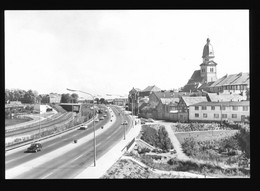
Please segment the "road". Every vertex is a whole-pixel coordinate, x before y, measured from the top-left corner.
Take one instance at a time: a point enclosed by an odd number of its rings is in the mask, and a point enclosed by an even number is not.
[[[6,179],[67,179],[72,178],[89,166],[93,164],[93,126],[89,125],[88,129],[84,130],[76,130],[41,143],[43,146],[43,151],[36,153],[24,153],[25,149],[17,149],[17,151],[7,152],[6,155]],[[108,111],[108,116],[103,120],[98,122],[95,126],[95,130],[99,130],[100,134],[96,133],[96,147],[97,159],[107,152],[111,148],[120,140],[123,138],[124,130],[121,124],[124,120],[128,120],[128,125],[126,127],[126,131],[128,131],[130,127],[130,117],[123,115],[118,115],[118,110],[115,106],[111,108],[115,114],[115,119],[112,126],[108,128],[101,129],[99,128],[107,123],[111,123],[110,118],[112,117]],[[77,143],[72,142],[74,139],[81,140]]]

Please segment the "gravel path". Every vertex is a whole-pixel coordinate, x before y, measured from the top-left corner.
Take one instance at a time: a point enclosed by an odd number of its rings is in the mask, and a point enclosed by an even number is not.
[[[180,160],[190,160],[190,158],[186,155],[184,154],[180,143],[174,133],[171,127],[172,124],[173,126],[173,123],[161,121],[158,121],[158,123],[164,125],[167,132],[168,132],[169,138],[170,138],[175,150],[176,150],[176,157]]]

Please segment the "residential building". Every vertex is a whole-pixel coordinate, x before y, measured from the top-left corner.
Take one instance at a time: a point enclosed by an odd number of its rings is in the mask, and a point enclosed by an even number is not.
[[[232,101],[230,102],[202,102],[191,105],[190,104],[189,113],[189,120],[191,121],[206,122],[222,122],[223,120],[227,120],[237,122],[243,122],[249,115],[250,117],[250,106],[249,101]]]
[[[142,97],[148,96],[153,92],[159,92],[162,90],[160,88],[154,85],[152,86],[148,86],[143,90],[139,92],[139,96]]]
[[[133,112],[136,113],[137,109],[138,102],[139,92],[142,90],[138,88],[134,88],[134,87],[129,91],[128,98],[128,110]]]
[[[116,98],[113,100],[113,104],[120,106],[121,106],[125,107],[127,102],[128,102],[128,98]]]
[[[207,100],[206,96],[181,96],[180,100],[177,107],[178,109],[178,121],[183,122],[188,122],[189,120],[189,106],[198,103],[203,102],[207,102]]]
[[[207,93],[206,96],[209,102],[223,102],[236,101],[240,101],[248,99],[246,95],[243,96],[239,94],[235,94],[219,93]]]
[[[157,119],[168,120],[172,120],[172,121],[176,120],[177,116],[176,112],[172,112],[177,110],[177,103],[179,102],[179,98],[182,93],[170,91],[159,91],[157,92],[153,92],[150,94],[148,103],[144,103],[142,108],[140,108],[140,116]]]
[[[229,75],[226,75],[221,78],[217,80],[209,86],[209,90],[210,92],[219,93],[238,94],[245,96],[246,96],[246,93],[250,87],[250,78],[249,73],[242,73],[241,71],[241,73]]]
[[[49,103],[60,103],[61,99],[61,95],[56,93],[50,93],[49,96]]]

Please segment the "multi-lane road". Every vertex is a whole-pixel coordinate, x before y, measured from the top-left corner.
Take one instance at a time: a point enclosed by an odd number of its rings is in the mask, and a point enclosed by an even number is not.
[[[88,167],[93,164],[94,153],[93,134],[93,127],[91,122],[86,130],[74,130],[41,142],[43,146],[42,151],[35,153],[26,153],[25,151],[28,146],[6,152],[6,179],[66,179],[74,177]],[[124,138],[124,127],[121,125],[124,120],[128,121],[128,125],[126,127],[126,131],[130,130],[131,119],[126,115],[119,115],[120,111],[117,107],[110,106],[111,112],[107,112],[107,117],[103,120],[96,122],[94,126],[96,130],[96,157],[97,159],[107,152],[110,149],[119,141]],[[78,139],[77,143],[73,142]]]

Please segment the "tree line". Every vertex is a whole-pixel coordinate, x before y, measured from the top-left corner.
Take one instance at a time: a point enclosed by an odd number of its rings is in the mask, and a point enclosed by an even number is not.
[[[11,101],[19,101],[22,103],[32,104],[39,103],[45,104],[46,103],[50,103],[50,99],[48,94],[40,94],[36,91],[31,89],[27,91],[19,89],[14,89],[8,90],[10,89],[5,89],[5,103],[9,103]],[[78,103],[79,95],[75,93],[70,94],[68,93],[64,93],[66,94],[61,94],[61,98],[60,103]],[[103,98],[95,98],[95,103],[100,104],[107,104],[107,100],[106,100]],[[93,101],[90,101],[90,103],[93,103]]]

